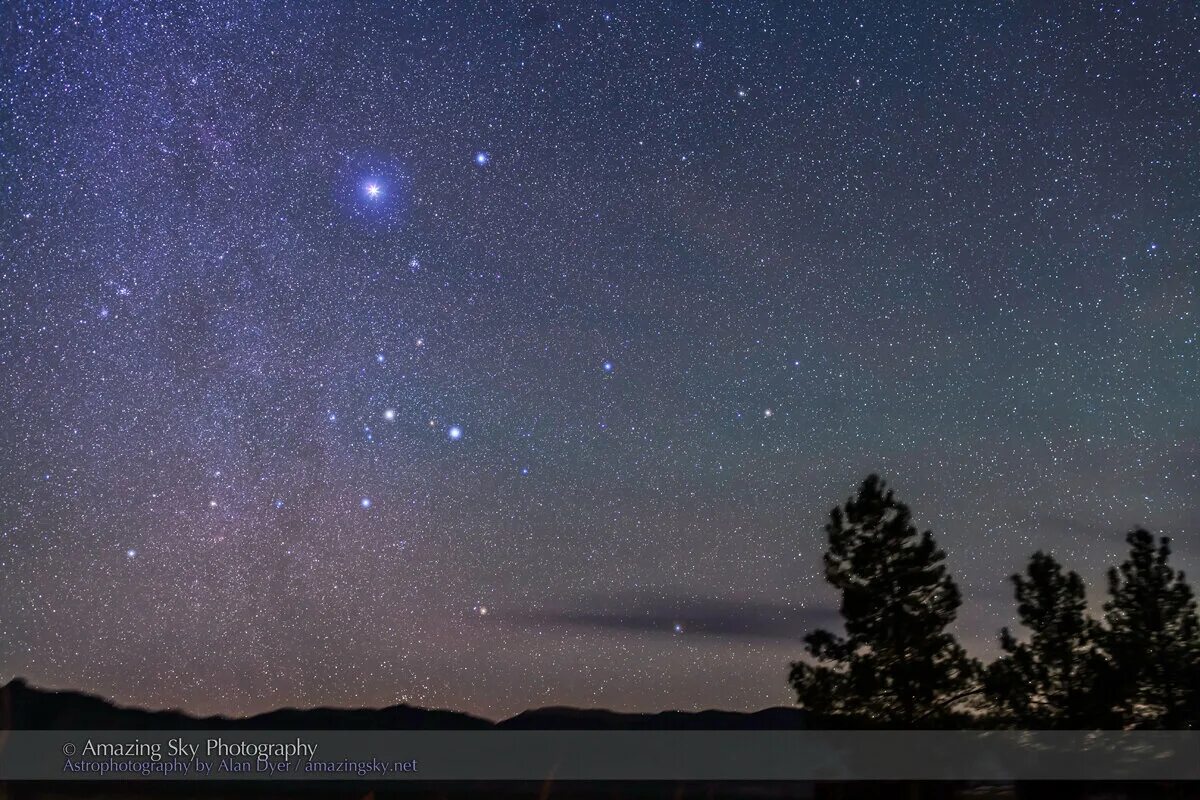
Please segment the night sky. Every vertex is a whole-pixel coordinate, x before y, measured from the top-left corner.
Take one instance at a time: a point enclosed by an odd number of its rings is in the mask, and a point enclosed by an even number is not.
[[[940,540],[965,597],[956,631],[974,653],[986,657],[1015,610],[1007,577],[1041,546],[1084,574],[1095,597],[1135,523],[1175,537],[1177,565],[1200,574],[1200,260],[1200,12],[1193,2],[1012,3],[431,4],[327,3],[4,3],[0,26],[0,678],[91,691],[129,704],[239,714],[280,706],[422,704],[497,716],[552,703],[631,709],[755,708],[792,702],[785,676],[806,629],[836,623],[836,602],[820,576],[826,514],[869,472],[879,470]]]

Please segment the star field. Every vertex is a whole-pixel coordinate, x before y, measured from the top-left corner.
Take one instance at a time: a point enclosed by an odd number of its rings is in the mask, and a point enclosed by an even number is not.
[[[630,709],[755,708],[791,702],[785,674],[806,629],[830,623],[837,606],[820,577],[824,517],[868,472],[880,471],[938,537],[965,597],[957,633],[975,654],[987,654],[1014,613],[1008,577],[1040,546],[1081,572],[1095,595],[1135,523],[1172,535],[1180,566],[1200,569],[1195,510],[1200,464],[1200,153],[1200,12],[1188,3],[998,4],[471,4],[39,3],[19,1],[0,9],[0,677],[92,691],[127,703],[242,715],[279,706],[423,704],[498,716],[549,703]]]

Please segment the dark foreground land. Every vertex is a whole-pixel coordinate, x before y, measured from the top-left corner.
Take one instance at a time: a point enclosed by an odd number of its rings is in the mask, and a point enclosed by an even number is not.
[[[1200,783],[1101,784],[1060,782],[1009,786],[898,782],[852,783],[772,782],[567,782],[550,779],[537,782],[456,782],[384,781],[239,783],[235,781],[201,782],[110,781],[106,782],[0,783],[0,800],[83,800],[156,800],[169,797],[184,800],[241,800],[385,800],[389,798],[444,800],[479,797],[508,799],[667,800],[731,799],[898,800],[1085,800],[1200,799]],[[458,712],[421,709],[403,705],[380,709],[285,709],[247,718],[195,717],[179,712],[122,708],[100,698],[80,693],[44,691],[17,679],[0,689],[0,738],[5,730],[468,730],[797,730],[823,727],[798,709],[772,708],[752,713],[718,711],[629,714],[601,710],[554,708],[531,710],[498,723]]]
[[[168,797],[183,800],[209,800],[253,798],[257,800],[387,800],[489,798],[504,800],[553,800],[572,798],[587,800],[827,800],[1135,800],[1182,800],[1200,797],[1200,787],[1188,785],[1071,785],[1059,783],[1034,786],[974,786],[898,783],[822,784],[756,783],[638,783],[618,782],[590,783],[548,781],[536,783],[429,783],[381,784],[349,783],[333,786],[308,783],[250,784],[226,783],[220,785],[123,783],[93,784],[0,784],[0,798],[17,800],[157,800]]]

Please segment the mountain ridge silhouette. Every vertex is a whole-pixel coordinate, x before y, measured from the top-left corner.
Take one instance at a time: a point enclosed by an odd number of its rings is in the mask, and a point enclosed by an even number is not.
[[[24,678],[15,678],[0,688],[0,729],[7,730],[479,730],[791,730],[809,728],[807,714],[796,708],[772,707],[750,713],[712,709],[693,712],[672,710],[648,713],[622,712],[605,709],[552,706],[526,710],[506,719],[494,721],[463,712],[399,704],[380,708],[281,708],[246,717],[231,717],[222,715],[196,716],[180,710],[152,710],[123,706],[93,694],[70,690],[51,690],[34,687]]]

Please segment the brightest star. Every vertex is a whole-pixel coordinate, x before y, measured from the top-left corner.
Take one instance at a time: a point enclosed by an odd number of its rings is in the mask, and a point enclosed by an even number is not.
[[[374,183],[371,183],[367,185],[365,190],[368,196],[373,199],[379,197],[381,190],[378,184]]]

